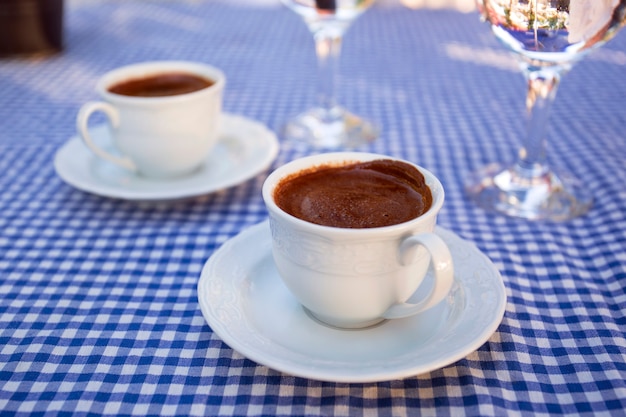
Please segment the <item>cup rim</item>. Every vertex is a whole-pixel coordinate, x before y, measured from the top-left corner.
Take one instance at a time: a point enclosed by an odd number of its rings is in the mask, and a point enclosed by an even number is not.
[[[314,231],[318,231],[327,235],[341,234],[342,236],[355,235],[362,235],[374,233],[380,234],[393,233],[409,229],[421,223],[426,222],[436,216],[443,205],[445,194],[443,187],[439,179],[430,171],[416,164],[401,158],[381,154],[361,152],[333,152],[307,156],[293,160],[275,169],[265,180],[262,187],[262,197],[269,212],[277,214],[294,225]],[[343,228],[316,224],[298,218],[282,210],[274,201],[273,194],[276,187],[282,179],[288,175],[313,167],[332,162],[365,162],[380,159],[388,159],[407,163],[418,169],[424,176],[433,196],[431,207],[424,214],[405,222],[387,226],[368,228]]]
[[[96,91],[105,99],[119,103],[150,105],[159,105],[167,103],[174,103],[187,100],[193,97],[219,92],[224,88],[226,81],[225,73],[215,66],[193,61],[171,60],[163,60],[161,61],[148,61],[135,63],[115,68],[102,75],[98,80],[96,86]],[[215,83],[207,87],[193,92],[168,96],[148,97],[122,95],[110,92],[107,87],[124,80],[143,77],[175,70],[189,73],[211,79]]]

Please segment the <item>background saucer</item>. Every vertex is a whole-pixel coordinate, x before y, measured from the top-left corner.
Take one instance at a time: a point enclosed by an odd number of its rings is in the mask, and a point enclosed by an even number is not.
[[[403,378],[435,370],[461,359],[484,344],[495,331],[503,318],[506,302],[505,290],[501,276],[488,258],[472,245],[445,229],[437,228],[436,232],[449,245],[455,265],[455,284],[447,300],[425,313],[408,318],[388,321],[378,326],[362,330],[338,330],[323,325],[311,319],[283,284],[275,268],[271,253],[271,238],[268,221],[246,230],[223,245],[205,264],[198,285],[198,297],[202,312],[212,330],[228,345],[250,359],[277,370],[294,375],[313,379],[338,382],[372,382]],[[433,278],[429,277],[425,282],[429,284]]]
[[[173,200],[203,195],[237,185],[253,177],[268,168],[276,157],[279,149],[278,141],[275,134],[260,123],[244,117],[225,113],[222,120],[222,131],[218,142],[201,168],[192,174],[183,177],[163,180],[147,178],[127,171],[104,161],[94,155],[83,143],[79,137],[74,136],[59,149],[55,155],[54,166],[57,173],[66,183],[80,190],[107,197],[139,201],[152,201]],[[90,130],[97,143],[105,144],[109,142],[109,134],[106,125],[99,125]]]

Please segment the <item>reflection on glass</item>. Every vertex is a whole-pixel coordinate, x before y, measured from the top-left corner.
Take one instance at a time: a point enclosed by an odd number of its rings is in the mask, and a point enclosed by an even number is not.
[[[484,18],[491,26],[493,33],[508,49],[516,54],[527,83],[527,97],[528,129],[519,153],[518,161],[512,166],[491,165],[476,173],[469,179],[466,189],[471,198],[483,207],[516,217],[536,219],[567,220],[587,213],[593,203],[589,188],[582,187],[578,181],[553,172],[546,162],[545,132],[549,122],[549,113],[562,76],[587,52],[605,43],[624,25],[626,10],[626,0],[477,0],[478,8]]]

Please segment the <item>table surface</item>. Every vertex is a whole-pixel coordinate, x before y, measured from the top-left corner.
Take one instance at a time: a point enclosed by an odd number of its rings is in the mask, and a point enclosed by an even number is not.
[[[479,209],[464,197],[462,185],[466,174],[488,163],[514,159],[523,125],[525,83],[508,55],[475,13],[425,9],[412,10],[391,2],[379,3],[356,22],[345,37],[338,96],[344,106],[379,123],[382,135],[375,143],[361,149],[408,159],[434,171],[446,188],[446,201],[438,224],[472,243],[491,259],[503,277],[508,301],[503,321],[487,343],[461,360],[431,372],[399,380],[362,384],[324,382],[291,376],[253,362],[224,344],[205,322],[199,307],[196,288],[203,264],[226,241],[268,217],[259,190],[269,170],[240,185],[202,198],[170,204],[144,204],[95,196],[70,187],[57,176],[52,164],[55,153],[75,132],[75,116],[81,104],[96,97],[93,84],[107,70],[132,62],[160,59],[196,60],[222,67],[228,78],[224,110],[257,120],[277,132],[287,119],[313,104],[315,99],[315,61],[311,36],[297,16],[274,1],[70,1],[66,2],[65,51],[57,56],[0,60],[0,411],[18,415],[463,415],[625,415],[626,403],[626,39],[624,32],[580,63],[564,78],[554,107],[548,144],[551,165],[584,179],[596,202],[590,214],[567,223],[533,222],[505,218]],[[273,168],[313,151],[281,139],[281,148]]]

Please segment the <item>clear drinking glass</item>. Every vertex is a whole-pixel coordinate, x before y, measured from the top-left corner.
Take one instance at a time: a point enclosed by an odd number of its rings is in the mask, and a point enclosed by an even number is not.
[[[572,66],[588,52],[602,45],[616,34],[624,24],[626,12],[626,0],[476,0],[481,15],[491,26],[493,33],[508,49],[516,54],[527,82],[527,96],[528,130],[522,144],[517,162],[513,166],[491,165],[473,174],[465,186],[469,196],[482,207],[500,212],[510,216],[531,219],[567,220],[585,214],[592,207],[592,197],[588,189],[580,186],[579,182],[565,175],[558,175],[551,170],[546,161],[546,148],[545,135],[549,120],[549,113],[561,78]]]
[[[357,17],[373,4],[375,0],[282,0],[285,5],[302,17],[313,35],[318,62],[319,97],[317,106],[297,116],[285,125],[284,134],[288,139],[307,142],[318,148],[336,149],[341,148],[354,148],[374,140],[378,134],[377,129],[369,122],[351,113],[337,104],[334,93],[337,71],[337,66],[340,53],[343,35]]]

